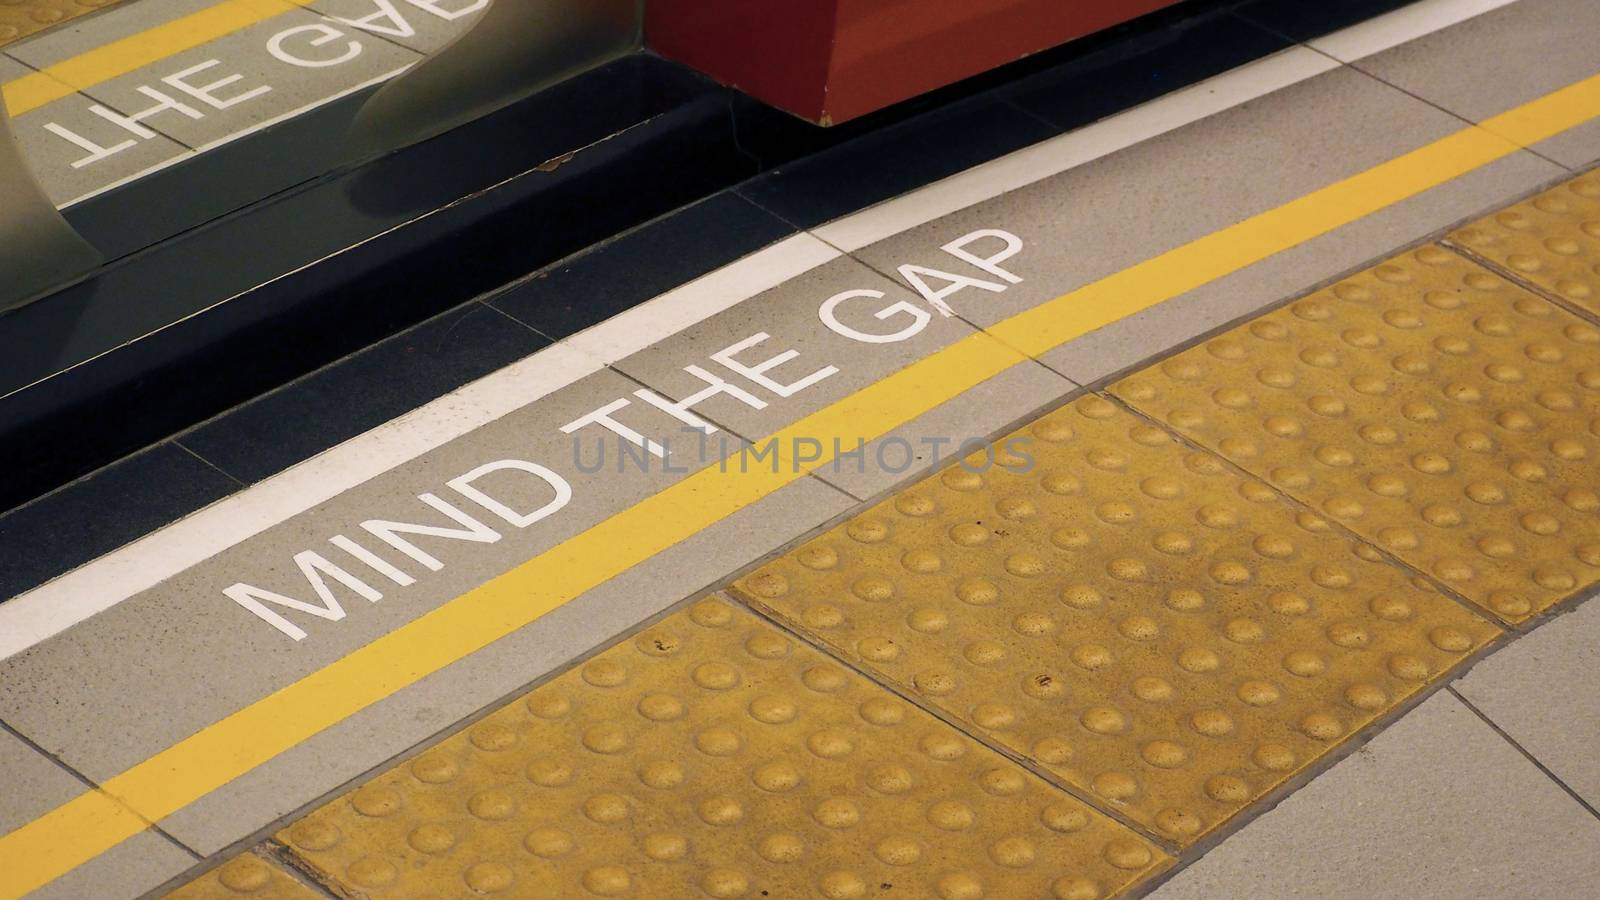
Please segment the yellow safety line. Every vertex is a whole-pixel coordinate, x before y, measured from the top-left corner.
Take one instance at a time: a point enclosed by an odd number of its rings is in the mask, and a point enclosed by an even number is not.
[[[1048,302],[969,336],[785,428],[774,436],[781,460],[780,471],[713,464],[344,657],[213,724],[106,782],[102,789],[138,815],[110,816],[102,793],[89,792],[0,838],[0,866],[6,895],[23,895],[138,833],[144,820],[160,820],[340,721],[536,620],[564,603],[829,463],[830,453],[794,472],[782,451],[801,437],[853,447],[856,437],[878,437],[1022,361],[1018,351],[1037,354],[1361,218],[1519,150],[1521,145],[1475,125]],[[1600,116],[1600,75],[1489,120],[1496,132],[1533,142]]]
[[[13,118],[83,90],[308,4],[314,0],[224,0],[216,5],[119,40],[113,41],[0,86],[0,95]]]

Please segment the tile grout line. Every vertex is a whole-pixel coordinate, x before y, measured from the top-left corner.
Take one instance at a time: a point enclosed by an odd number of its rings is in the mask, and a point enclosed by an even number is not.
[[[1422,95],[1386,79],[1362,67],[1359,63],[1388,50],[1347,61],[1327,52],[1307,41],[1298,44],[1337,63],[1339,67],[1350,70],[1449,116],[1466,126],[1483,129],[1482,123],[1472,119]],[[1568,176],[1576,174],[1577,170],[1548,157],[1530,146],[1506,137],[1519,146],[1522,150],[1563,170]]]
[[[179,437],[173,437],[169,442],[203,464],[227,478],[238,486],[233,493],[248,486],[248,482],[239,478],[208,459],[192,448],[188,447]]]
[[[1487,715],[1457,690],[1456,681],[1454,680],[1444,688],[1451,694],[1556,785],[1595,819],[1600,820],[1600,812],[1581,796]]]
[[[1093,392],[1157,427],[1181,444],[1217,460],[1241,477],[1265,486],[1298,513],[1314,516],[1345,539],[1370,548],[1382,556],[1385,563],[1405,574],[1413,581],[1420,579],[1432,587],[1435,591],[1496,628],[1503,634],[1519,632],[1519,623],[1511,623],[1442,582],[1431,574],[1421,571],[1384,548],[1300,500],[1269,479],[1255,473],[1224,455],[1218,450],[1187,436],[1165,420],[1143,411],[1106,387]],[[1540,617],[1532,614],[1529,619]]]
[[[6,722],[0,719],[0,735],[9,735],[66,773],[93,792],[102,794],[133,815],[144,821],[148,830],[158,835],[198,861],[205,858],[167,831],[158,822],[152,822],[116,797],[103,789],[102,786]]]
[[[1600,314],[1580,306],[1552,291],[1527,279],[1522,275],[1509,267],[1482,255],[1467,246],[1456,243],[1449,234],[1440,238],[1440,244],[1465,259],[1490,271],[1511,283],[1594,326],[1600,327]],[[1547,191],[1541,191],[1518,202],[1514,206],[1541,195]],[[1579,173],[1579,177],[1596,169],[1592,168]],[[1510,211],[1509,206],[1496,212]]]
[[[310,866],[290,847],[271,836],[256,845],[254,850],[260,855],[271,859],[283,868],[291,878],[305,885],[322,897],[339,900],[339,895],[335,894],[330,886],[326,885],[310,870]]]
[[[776,611],[735,587],[731,578],[717,591],[767,624],[799,643],[811,648],[882,690],[924,712],[957,732],[1103,815],[1159,848],[1176,861],[1181,851],[1179,845],[1103,803],[1090,792],[1062,780],[1030,759],[974,730],[945,711],[924,702],[922,697],[907,690],[862,664],[837,652],[827,645],[790,626]]]

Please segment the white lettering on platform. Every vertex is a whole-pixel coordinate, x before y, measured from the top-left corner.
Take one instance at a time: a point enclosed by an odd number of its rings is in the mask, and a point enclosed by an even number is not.
[[[332,559],[320,549],[302,550],[292,557],[301,579],[293,586],[262,587],[266,581],[236,583],[222,592],[230,599],[296,642],[307,638],[307,632],[284,613],[299,613],[332,622],[343,621],[347,613],[333,585],[373,603],[383,597],[369,582],[380,578],[402,589],[446,567],[445,555],[455,559],[473,544],[497,544],[505,533],[435,493],[415,495],[433,514],[425,519],[414,511],[400,520],[372,518],[358,524],[364,540],[337,533],[327,543],[344,555]],[[645,387],[605,402],[558,428],[570,436],[596,429],[619,438],[618,450],[646,470],[654,458],[662,471],[682,474],[692,470],[672,467],[671,435],[699,434],[704,457],[706,436],[720,431],[700,408],[721,398],[758,411],[794,398],[840,374],[841,364],[803,359],[801,351],[762,329],[679,368],[695,381],[675,400]],[[958,237],[939,248],[950,260],[931,265],[911,262],[897,268],[922,300],[890,299],[884,291],[866,288],[839,292],[821,301],[815,321],[831,332],[864,345],[898,344],[925,330],[935,313],[953,315],[948,301],[970,286],[988,293],[1004,291],[1024,279],[1001,264],[1018,257],[1024,246],[1018,235],[988,227]],[[582,488],[542,463],[519,459],[496,459],[443,482],[450,491],[513,529],[527,529],[560,513]],[[802,467],[824,458],[824,445],[819,438],[802,436],[782,454],[784,463]],[[780,460],[776,443],[749,447],[739,462],[742,471],[769,461],[776,472]],[[864,439],[852,450],[833,440],[833,456],[865,459]],[[598,474],[600,466],[586,466],[575,452],[574,465],[584,475]],[[318,603],[302,599],[308,590]]]

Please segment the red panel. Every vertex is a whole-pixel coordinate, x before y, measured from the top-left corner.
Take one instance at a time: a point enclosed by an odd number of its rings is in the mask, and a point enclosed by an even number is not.
[[[1172,4],[1177,0],[647,0],[647,44],[661,54],[681,61],[797,115],[826,124],[838,123]]]
[[[1173,4],[1174,0],[1099,0],[1093,3],[1070,0],[839,0],[836,44],[830,67],[825,113],[835,122],[844,121]]]
[[[813,121],[821,120],[834,39],[836,0],[646,0],[646,44],[665,57],[678,60],[776,106]]]

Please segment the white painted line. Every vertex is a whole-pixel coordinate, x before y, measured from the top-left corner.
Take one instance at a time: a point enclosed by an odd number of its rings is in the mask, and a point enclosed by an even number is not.
[[[736,264],[718,270],[624,312],[567,339],[568,344],[610,364],[646,348],[701,321],[843,255],[837,250],[812,235],[803,233],[792,236]],[[762,255],[771,263],[764,265],[745,264]]]
[[[1517,0],[1421,0],[1388,13],[1309,42],[1309,46],[1344,62],[1353,62],[1460,23],[1477,16],[1511,4]]]
[[[8,658],[275,525],[597,371],[616,360],[841,255],[809,234],[788,238],[538,352],[343,443],[14,598],[0,604],[0,659]]]
[[[270,527],[631,354],[850,251],[1083,164],[1336,68],[1338,63],[1322,53],[1295,46],[1086,127],[1030,147],[778,243],[599,324],[163,528],[0,605],[0,660],[14,655]],[[1510,0],[1426,0],[1422,6],[1490,7]],[[1441,29],[1471,16],[1465,13],[1426,20]],[[1322,40],[1339,42],[1343,31]]]
[[[1015,152],[814,229],[816,235],[847,253],[957,211],[1010,192],[1339,67],[1336,61],[1304,47],[1293,47],[1250,63],[1092,124]]]

